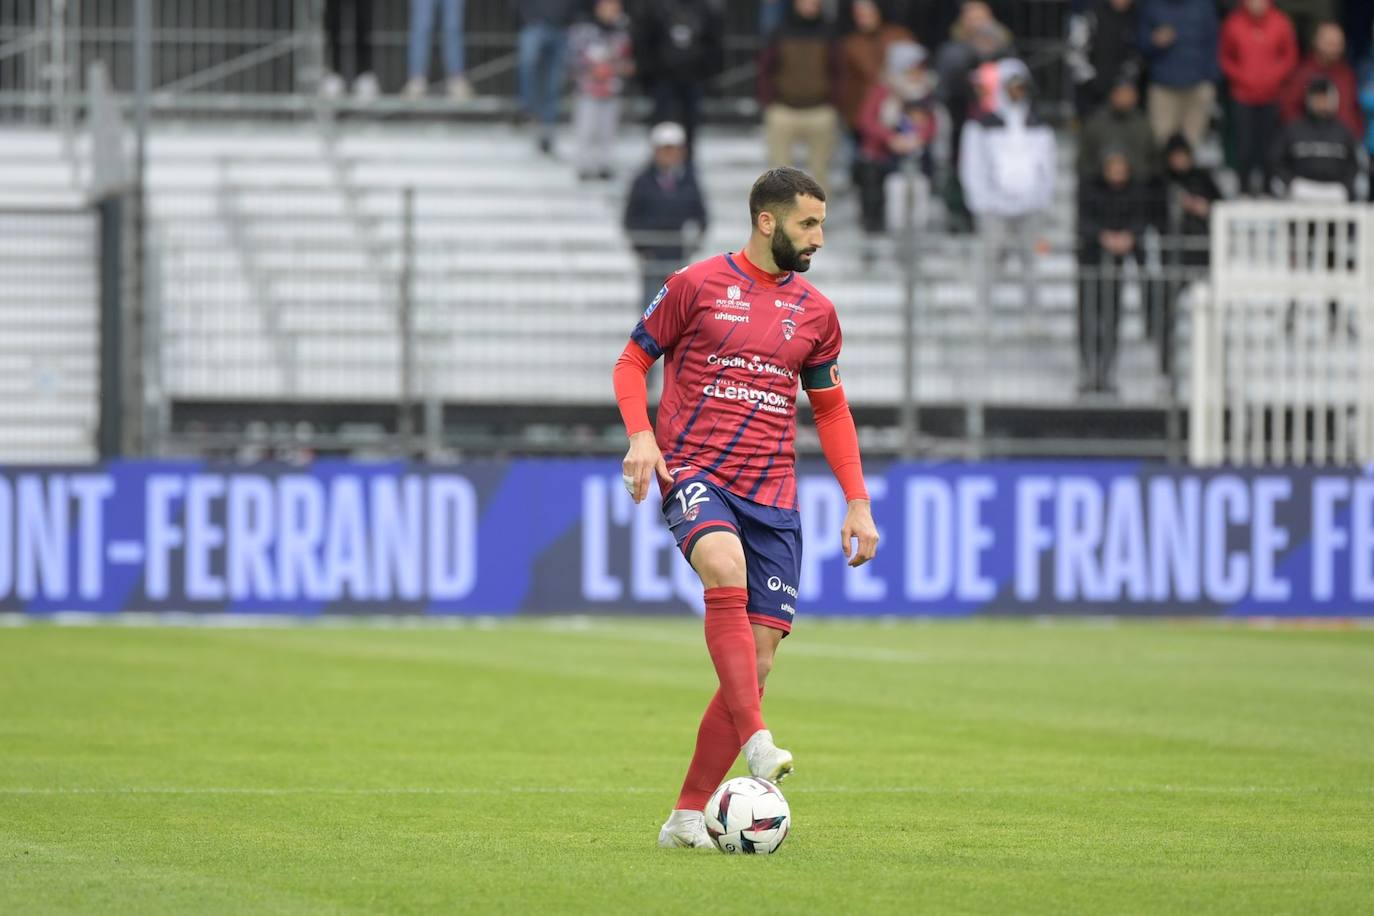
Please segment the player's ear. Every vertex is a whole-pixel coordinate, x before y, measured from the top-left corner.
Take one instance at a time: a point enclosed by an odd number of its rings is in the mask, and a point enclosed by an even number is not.
[[[773,213],[764,209],[759,215],[757,222],[757,227],[761,234],[767,237],[771,237],[776,226],[776,221]]]

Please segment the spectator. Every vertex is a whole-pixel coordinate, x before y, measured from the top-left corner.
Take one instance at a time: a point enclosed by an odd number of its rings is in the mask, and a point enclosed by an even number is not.
[[[1139,38],[1149,69],[1148,110],[1157,146],[1161,146],[1173,134],[1181,131],[1195,148],[1201,143],[1209,125],[1215,98],[1215,82],[1218,77],[1218,24],[1215,5],[1211,0],[1142,0]]]
[[[1318,76],[1310,83],[1306,96],[1306,111],[1303,117],[1286,126],[1274,146],[1272,170],[1281,196],[1287,196],[1295,200],[1336,201],[1354,200],[1354,184],[1359,171],[1359,150],[1354,136],[1338,118],[1341,103],[1339,90],[1328,78]]]
[[[787,8],[788,0],[761,0],[760,4],[759,25],[759,36],[760,42],[766,44],[772,37],[774,33],[781,24]]]
[[[1314,79],[1321,77],[1332,83],[1339,93],[1340,99],[1339,119],[1355,137],[1363,136],[1363,126],[1358,104],[1358,92],[1354,71],[1345,59],[1345,35],[1341,27],[1333,22],[1325,22],[1318,26],[1314,35],[1312,51],[1300,64],[1289,79],[1282,96],[1281,109],[1283,122],[1288,125],[1303,116],[1308,88]]]
[[[1128,258],[1143,266],[1142,240],[1148,219],[1148,207],[1143,186],[1132,178],[1129,158],[1123,151],[1111,150],[1103,158],[1099,174],[1079,188],[1079,259],[1078,328],[1080,359],[1080,393],[1117,394],[1115,378],[1124,265]]]
[[[687,261],[689,235],[703,235],[708,224],[703,197],[686,154],[686,136],[684,128],[676,123],[666,122],[655,125],[650,135],[654,156],[647,168],[637,176],[630,188],[623,219],[624,227],[641,263],[643,303],[647,305],[670,273]]]
[[[1366,127],[1364,138],[1365,149],[1369,157],[1374,161],[1374,44],[1372,44],[1360,67],[1358,85],[1359,101],[1365,117]],[[1374,176],[1371,176],[1369,192],[1370,199],[1374,201]]]
[[[1097,0],[1085,14],[1072,17],[1070,23],[1068,63],[1076,85],[1075,102],[1078,115],[1083,118],[1101,108],[1124,74],[1138,78],[1142,70],[1137,44],[1139,11],[1134,0]],[[1100,165],[1094,161],[1092,170],[1097,171]]]
[[[379,93],[379,84],[372,68],[372,48],[371,37],[373,13],[373,0],[325,0],[324,18],[326,34],[326,71],[320,82],[320,93],[329,99],[342,96],[349,78],[344,75],[350,72],[354,96],[364,101],[376,98]],[[352,67],[346,67],[342,54],[345,6],[351,15],[353,47]]]
[[[579,176],[584,179],[611,179],[615,138],[618,128],[624,79],[633,71],[628,20],[625,16],[621,0],[596,0],[591,21],[575,25],[570,32],[574,79],[577,92],[573,114],[577,144],[577,165]]]
[[[1159,175],[1157,148],[1149,121],[1140,108],[1135,74],[1127,70],[1120,72],[1106,104],[1089,117],[1082,129],[1079,141],[1077,170],[1080,181],[1089,181],[1101,175],[1103,156],[1108,148],[1120,150],[1130,159],[1131,174],[1144,184],[1151,181]]]
[[[880,7],[876,0],[854,0],[851,7],[856,29],[841,41],[839,52],[839,110],[848,128],[857,133],[860,128],[860,117],[870,90],[882,83],[888,49],[896,42],[916,42],[911,32],[902,26],[885,21]]]
[[[675,122],[684,126],[689,158],[693,150],[707,80],[719,72],[723,64],[724,42],[724,24],[721,0],[644,0],[633,18],[633,42],[637,72],[653,102],[652,123]]]
[[[966,0],[959,6],[959,15],[949,32],[950,38],[937,50],[935,65],[940,100],[949,114],[952,146],[950,159],[957,164],[960,160],[965,123],[976,113],[980,100],[973,81],[973,73],[984,63],[997,60],[1011,53],[1011,33],[994,18],[990,6],[981,0]],[[969,230],[971,219],[957,168],[952,173],[945,191],[946,206],[949,213],[951,231],[960,232]]]
[[[1173,319],[1179,295],[1186,285],[1200,278],[1210,262],[1210,214],[1212,206],[1222,195],[1211,173],[1197,166],[1192,149],[1183,134],[1175,134],[1166,144],[1163,155],[1169,192],[1169,228],[1162,241],[1163,256],[1167,273],[1167,294],[1158,299],[1162,314],[1158,322],[1151,322],[1147,312],[1147,329],[1159,344],[1160,371],[1166,376],[1172,375],[1172,339]]]
[[[546,154],[552,153],[553,131],[557,118],[566,72],[565,62],[567,29],[576,5],[574,0],[518,0],[518,10],[522,24],[518,38],[518,61],[521,111],[523,116],[538,123],[538,146]]]
[[[764,129],[770,165],[775,167],[792,165],[794,146],[799,142],[808,150],[807,170],[825,189],[837,137],[837,114],[835,106],[838,53],[832,41],[830,24],[823,15],[822,0],[792,0],[792,7],[759,61],[759,100],[764,114]]]
[[[1170,234],[1181,241],[1171,247],[1182,254],[1178,260],[1183,266],[1198,268],[1210,264],[1210,217],[1211,205],[1223,197],[1213,176],[1209,171],[1197,166],[1192,148],[1183,134],[1176,134],[1167,141],[1164,152],[1165,176],[1175,206],[1171,207]]]
[[[1296,37],[1303,49],[1307,49],[1313,37],[1317,24],[1335,20],[1338,16],[1332,0],[1279,0],[1279,7],[1287,14],[1294,25]]]
[[[410,27],[408,53],[408,79],[402,93],[411,98],[422,98],[428,90],[429,55],[435,14],[441,12],[441,40],[447,80],[446,86],[449,97],[456,100],[466,100],[472,97],[472,87],[466,78],[463,39],[463,20],[465,0],[410,0]]]
[[[1252,180],[1256,171],[1260,171],[1260,188],[1268,187],[1268,151],[1279,128],[1278,98],[1282,87],[1299,60],[1293,26],[1285,14],[1273,6],[1272,0],[1243,0],[1240,6],[1227,16],[1221,33],[1220,52],[1221,67],[1228,80],[1232,102],[1231,110],[1237,169],[1242,191],[1248,193],[1254,187]]]
[[[1019,253],[1027,305],[1035,305],[1036,295],[1034,275],[1039,237],[1038,226],[1051,202],[1057,170],[1057,155],[1053,130],[1033,113],[1029,71],[1021,60],[1009,59],[1000,62],[1001,83],[996,111],[966,123],[958,168],[968,205],[975,216],[982,239],[985,263],[980,275],[980,307],[990,306],[992,277],[1000,271],[1002,249],[1010,243]]]
[[[859,115],[859,150],[856,162],[856,178],[860,193],[862,225],[867,235],[881,234],[889,228],[888,179],[902,160],[910,156],[918,157],[921,168],[928,178],[931,168],[929,149],[937,130],[934,110],[934,81],[926,66],[926,51],[916,42],[897,41],[887,46],[884,77],[870,88]]]

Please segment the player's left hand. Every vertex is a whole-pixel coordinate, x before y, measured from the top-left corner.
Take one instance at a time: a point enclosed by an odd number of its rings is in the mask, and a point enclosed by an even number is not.
[[[843,554],[848,560],[848,566],[857,567],[869,561],[875,556],[879,535],[871,513],[871,504],[869,500],[857,499],[849,501],[847,513],[841,530]],[[856,550],[853,543],[856,538],[858,542]]]

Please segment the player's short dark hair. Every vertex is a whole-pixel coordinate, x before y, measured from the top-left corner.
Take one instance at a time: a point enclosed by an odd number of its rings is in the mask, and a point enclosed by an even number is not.
[[[766,210],[771,211],[776,215],[788,212],[795,206],[797,195],[810,196],[824,203],[826,196],[824,190],[818,182],[804,171],[791,167],[777,167],[764,172],[753,185],[749,197],[751,226],[756,224],[759,214]]]

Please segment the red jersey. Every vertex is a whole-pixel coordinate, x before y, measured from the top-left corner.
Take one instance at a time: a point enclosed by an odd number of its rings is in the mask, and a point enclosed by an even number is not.
[[[841,347],[841,332],[833,304],[795,272],[773,278],[736,253],[719,255],[688,266],[671,275],[632,332],[632,339],[652,357],[665,356],[664,383],[656,421],[656,440],[672,475],[704,473],[727,490],[757,503],[788,509],[796,508],[794,451],[796,404],[802,372],[837,360]]]

